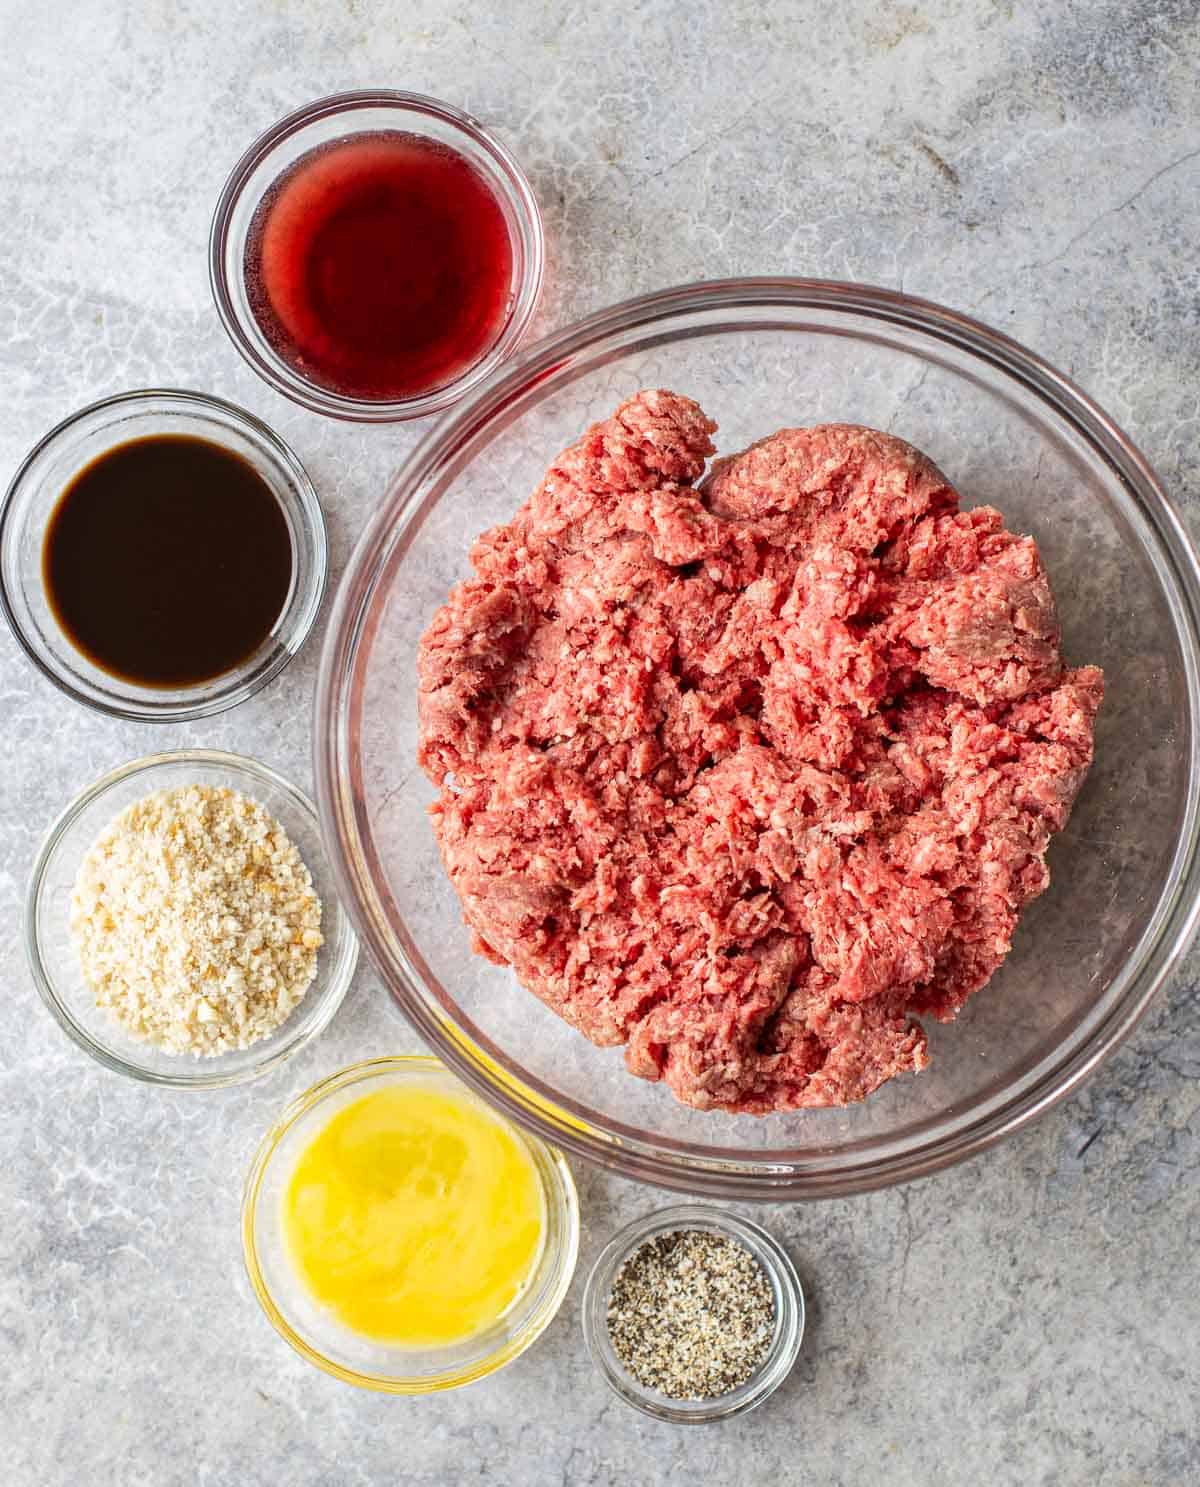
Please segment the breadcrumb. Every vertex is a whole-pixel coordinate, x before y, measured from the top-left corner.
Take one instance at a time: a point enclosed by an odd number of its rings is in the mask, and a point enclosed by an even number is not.
[[[308,870],[283,828],[260,804],[228,788],[191,785],[156,792],[129,806],[98,838],[80,865],[71,901],[70,922],[84,976],[99,1007],[109,1012],[129,1033],[172,1054],[211,1056],[245,1048],[278,1029],[300,1002],[315,975],[321,938],[321,907]]]

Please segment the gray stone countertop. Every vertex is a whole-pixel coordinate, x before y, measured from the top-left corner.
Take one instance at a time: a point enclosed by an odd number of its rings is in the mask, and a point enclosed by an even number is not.
[[[391,472],[424,428],[343,426],[292,407],[254,378],[225,339],[209,300],[205,252],[210,211],[231,163],[256,133],[302,100],[355,85],[392,85],[448,97],[495,126],[527,166],[546,214],[551,258],[541,331],[634,293],[695,278],[743,273],[795,273],[884,283],[977,313],[1066,369],[1133,435],[1200,531],[1200,328],[1196,206],[1200,183],[1200,12],[1193,0],[629,0],[626,4],[229,0],[0,0],[0,469],[7,473],[49,425],[89,400],[125,388],[170,383],[221,392],[274,423],[305,460],[329,514],[336,574]],[[1200,1480],[1197,1391],[1200,1368],[1200,1000],[1193,956],[1132,1039],[1075,1097],[979,1160],[917,1185],[845,1201],[760,1211],[792,1252],[810,1290],[810,1330],[794,1377],[761,1411],[726,1426],[687,1431],[643,1420],[610,1397],[582,1351],[578,1312],[582,1273],[614,1225],[656,1203],[654,1193],[580,1167],[585,1230],[579,1277],[560,1316],[536,1348],[499,1376],[454,1395],[406,1401],[360,1393],[306,1366],[261,1316],[242,1272],[237,1215],[241,1177],[260,1135],[290,1096],[354,1058],[417,1046],[365,965],[331,1031],[291,1064],[253,1086],[197,1098],[163,1093],[104,1072],[67,1042],[36,999],[20,946],[21,900],[38,838],[69,797],[111,766],[164,745],[210,744],[249,753],[309,783],[308,717],[317,643],[260,697],[203,725],[158,730],[88,714],[40,679],[3,634],[0,665],[4,765],[0,797],[0,1089],[0,1482],[6,1487],[332,1487],[400,1483],[598,1484],[661,1481],[1185,1487]]]

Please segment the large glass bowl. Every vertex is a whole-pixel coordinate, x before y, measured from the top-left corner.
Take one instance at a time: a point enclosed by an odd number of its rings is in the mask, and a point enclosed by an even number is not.
[[[1072,1090],[1129,1032],[1181,952],[1197,918],[1197,564],[1176,512],[1141,454],[1097,406],[1034,354],[977,322],[924,301],[864,286],[799,280],[744,280],[686,286],[618,305],[540,343],[474,394],[434,430],[397,476],[357,549],[341,588],[322,661],[317,701],[317,779],[323,819],[344,897],[398,1006],[448,1065],[505,1112],[569,1151],[663,1187],[753,1198],[834,1196],[919,1176],[980,1151]],[[1050,859],[1054,885],[1025,913],[1008,962],[952,1025],[930,1027],[931,1067],[847,1108],[754,1118],[695,1112],[626,1073],[619,1050],[593,1048],[499,969],[474,956],[425,814],[434,793],[416,766],[415,652],[421,633],[453,583],[468,573],[467,548],[477,532],[511,517],[557,452],[627,395],[649,385],[692,394],[720,424],[719,449],[729,453],[782,426],[846,420],[893,430],[929,452],[971,504],[990,503],[1039,542],[1060,602],[1067,658],[1104,666],[1109,692],[1098,722],[1095,766]]]

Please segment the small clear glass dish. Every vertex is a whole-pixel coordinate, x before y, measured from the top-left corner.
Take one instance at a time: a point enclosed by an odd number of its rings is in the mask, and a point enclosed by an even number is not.
[[[480,384],[517,349],[530,325],[540,297],[544,265],[544,231],[536,199],[522,168],[506,146],[476,119],[446,102],[415,93],[390,90],[364,90],[323,97],[287,115],[258,138],[235,165],[216,206],[210,234],[210,279],[217,312],[236,349],[259,375],[279,392],[312,411],[351,421],[395,422],[440,412]],[[385,130],[418,135],[448,147],[467,160],[489,185],[504,215],[513,254],[507,319],[490,347],[458,377],[425,393],[396,400],[369,400],[343,395],[303,376],[277,352],[253,315],[245,275],[246,248],[256,209],[268,191],[291,165],[314,148],[332,141]]]
[[[380,1343],[351,1332],[309,1296],[287,1253],[281,1208],[288,1180],[301,1153],[339,1109],[378,1088],[399,1084],[445,1090],[460,1099],[477,1099],[435,1058],[415,1055],[381,1058],[353,1065],[320,1082],[291,1104],[262,1141],[246,1180],[242,1211],[244,1256],[250,1282],[270,1322],[302,1357],[343,1382],[391,1394],[424,1394],[452,1389],[488,1376],[514,1360],[538,1338],[554,1318],[566,1294],[575,1269],[579,1237],[578,1201],[571,1171],[561,1154],[523,1131],[514,1130],[527,1149],[541,1181],[545,1205],[546,1228],[541,1252],[529,1283],[498,1322],[468,1340],[441,1348],[418,1349]]]
[[[659,1420],[683,1424],[695,1424],[731,1418],[759,1406],[781,1385],[796,1361],[804,1334],[805,1304],[800,1280],[788,1255],[764,1228],[732,1213],[706,1205],[686,1204],[672,1206],[635,1220],[619,1231],[599,1255],[587,1279],[582,1306],[582,1325],[587,1349],[609,1387],[625,1402]],[[775,1303],[775,1331],[769,1348],[757,1372],[740,1387],[716,1398],[699,1400],[673,1399],[647,1388],[624,1368],[613,1349],[607,1326],[607,1307],[613,1284],[622,1265],[641,1245],[657,1236],[685,1230],[700,1230],[724,1236],[745,1247],[760,1264],[771,1285]]]
[[[143,757],[111,771],[77,797],[52,826],[34,863],[26,903],[25,936],[28,961],[39,994],[68,1036],[106,1068],[151,1084],[180,1088],[217,1088],[253,1080],[291,1057],[325,1029],[344,997],[357,963],[358,943],[336,893],[314,806],[297,788],[274,771],[250,759],[214,750],[183,750]],[[80,863],[101,832],[129,805],[156,791],[190,784],[230,788],[258,802],[283,826],[309,870],[321,903],[324,943],[319,952],[316,976],[291,1016],[275,1032],[245,1049],[210,1057],[172,1055],[127,1033],[108,1013],[98,1007],[81,971],[77,949],[69,929],[69,905]]]
[[[34,664],[66,694],[99,711],[130,720],[172,722],[210,716],[244,701],[276,677],[301,648],[317,616],[325,588],[328,559],[325,521],[317,495],[300,461],[286,443],[255,416],[223,400],[194,391],[151,389],[124,393],[91,404],[60,423],[40,441],[21,464],[0,507],[0,604],[14,635]],[[46,527],[66,486],[83,468],[110,449],[133,440],[162,435],[185,435],[205,439],[235,453],[248,462],[273,492],[286,520],[292,547],[292,580],[282,612],[263,644],[239,665],[207,681],[183,687],[147,687],[115,675],[94,664],[63,632],[48,601],[41,570]]]

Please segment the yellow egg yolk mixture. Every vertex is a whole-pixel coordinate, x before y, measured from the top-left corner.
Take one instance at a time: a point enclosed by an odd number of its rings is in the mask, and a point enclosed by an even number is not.
[[[439,1346],[466,1340],[498,1319],[520,1294],[538,1261],[545,1223],[541,1181],[521,1138],[473,1100],[428,1087],[397,1085],[376,1090],[341,1109],[303,1151],[284,1194],[284,1230],[291,1259],[313,1297],[356,1333],[378,1341],[418,1347]]]

